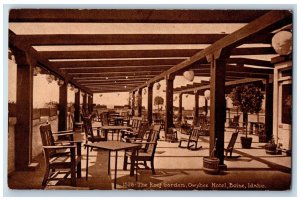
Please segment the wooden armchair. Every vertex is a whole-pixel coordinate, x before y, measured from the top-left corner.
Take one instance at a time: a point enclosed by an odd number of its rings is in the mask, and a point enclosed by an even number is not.
[[[139,150],[138,155],[136,149],[134,149],[130,151],[125,152],[124,159],[123,169],[127,171],[127,165],[130,164],[130,175],[133,176],[134,174],[134,168],[136,165],[138,161],[143,161],[146,168],[147,166],[146,162],[149,161],[151,162],[151,169],[153,174],[155,174],[154,163],[154,158],[157,145],[157,143],[161,127],[160,125],[154,125],[150,132],[146,141],[142,141],[138,142],[139,141],[131,142],[133,143],[142,145],[146,145],[144,147]],[[130,163],[128,163],[128,158],[130,158]]]
[[[61,173],[65,173],[66,174],[64,178],[68,177],[71,173],[71,185],[76,187],[76,171],[77,173],[77,177],[81,179],[81,141],[76,142],[72,141],[64,141],[54,142],[54,135],[60,136],[65,135],[69,136],[70,139],[73,139],[72,134],[68,131],[64,132],[52,133],[50,124],[40,125],[40,132],[43,146],[43,150],[46,170],[42,184],[43,187],[46,186],[48,180],[57,180],[56,176]],[[56,169],[63,170],[67,169],[69,171],[61,171],[55,172]],[[51,174],[49,173],[51,169]],[[75,152],[76,149],[76,154]]]
[[[127,135],[122,138],[121,137],[122,141],[127,142],[139,141],[143,141],[144,138],[146,134],[149,129],[149,125],[148,122],[142,122],[140,125],[140,126],[137,133],[132,133],[134,132],[129,133],[132,135]]]
[[[177,142],[178,140],[177,130],[176,129],[172,127],[173,128],[169,128],[167,133],[165,135],[165,140],[172,143]]]
[[[233,119],[230,119],[229,122],[229,127],[232,128],[238,128],[239,126],[239,121],[240,115],[234,115]]]
[[[137,135],[139,131],[141,123],[142,123],[143,118],[141,117],[132,117],[131,122],[132,123],[128,126],[132,127],[130,129],[122,130],[121,131],[121,138],[129,137],[135,135]]]
[[[232,154],[233,150],[238,134],[238,132],[234,132],[231,137],[228,145],[226,149],[225,147],[225,157],[227,158],[228,153],[230,154],[230,158],[232,158]]]
[[[75,130],[79,128],[81,132],[82,131],[83,133],[84,129],[83,122],[76,122],[73,114],[71,114],[71,117],[73,125],[73,131],[77,131]]]
[[[193,150],[197,150],[201,148],[202,148],[202,146],[198,147],[197,148],[198,140],[200,135],[201,129],[201,127],[194,127],[189,137],[190,138],[181,138],[179,144],[179,146],[177,147],[183,148],[187,148]],[[182,146],[182,142],[186,142],[187,144],[187,146]],[[193,147],[195,148],[192,148]]]
[[[85,132],[86,143],[88,143],[88,141],[93,142],[91,143],[103,141],[107,141],[107,136],[101,136],[100,130],[101,132],[101,127],[92,127],[92,121],[91,119],[87,117],[83,117],[84,122]],[[94,131],[97,131],[97,135],[94,135]]]

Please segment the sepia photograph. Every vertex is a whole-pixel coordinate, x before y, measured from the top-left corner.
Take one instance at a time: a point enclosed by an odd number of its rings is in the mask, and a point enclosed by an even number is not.
[[[13,8],[8,11],[8,39],[7,59],[8,79],[8,112],[4,118],[8,118],[7,141],[7,172],[6,176],[9,190],[79,190],[122,190],[223,191],[291,191],[293,178],[292,157],[295,153],[292,128],[293,118],[293,21],[295,9],[249,9],[245,5],[243,9],[159,9],[49,8]]]

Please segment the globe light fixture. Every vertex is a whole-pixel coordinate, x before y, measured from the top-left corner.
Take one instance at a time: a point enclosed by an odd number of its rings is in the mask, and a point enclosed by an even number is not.
[[[53,79],[52,75],[48,74],[46,77],[46,79],[48,83],[48,84],[52,83]]]
[[[204,96],[206,100],[209,100],[210,98],[210,90],[206,90],[204,93]]]
[[[61,87],[64,83],[64,81],[59,79],[57,82],[58,86]]]
[[[191,82],[194,80],[194,71],[192,70],[188,70],[190,71],[185,71],[183,74],[183,75],[185,79]]]
[[[289,55],[292,51],[292,33],[288,31],[280,31],[275,34],[272,39],[272,46],[276,52],[277,53],[280,55]]]
[[[76,87],[74,90],[75,93],[78,93],[79,91],[78,87],[77,89]],[[74,86],[73,87],[74,89]]]

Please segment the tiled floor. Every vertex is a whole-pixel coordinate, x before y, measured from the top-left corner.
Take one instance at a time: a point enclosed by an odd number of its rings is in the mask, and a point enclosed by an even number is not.
[[[155,158],[155,164],[156,174],[152,175],[151,170],[139,170],[138,181],[133,177],[129,177],[129,170],[123,170],[123,158],[124,152],[120,151],[118,155],[117,178],[117,189],[176,189],[180,190],[195,189],[199,190],[204,189],[223,189],[227,190],[248,189],[254,189],[263,190],[267,189],[274,190],[282,190],[289,189],[291,178],[291,158],[284,155],[267,155],[262,147],[266,143],[258,143],[257,136],[253,136],[252,149],[242,149],[240,143],[239,136],[235,146],[234,156],[241,156],[236,158],[225,160],[228,170],[218,175],[208,175],[203,170],[203,157],[209,155],[209,137],[201,137],[200,142],[202,149],[195,151],[179,148],[177,143],[170,143],[162,140],[158,142]],[[85,179],[86,169],[86,150],[83,149],[82,173],[83,177],[77,180],[77,187],[67,187],[68,181],[50,183],[46,189],[94,189],[109,190],[113,189],[114,166],[115,156],[112,152],[111,165],[111,175],[107,174],[108,152],[94,150],[90,153],[88,181]],[[19,189],[40,189],[43,175],[43,160],[40,156],[41,167],[36,172],[16,172],[8,178],[8,183],[10,188]],[[232,130],[227,129],[225,135],[225,148],[231,136]],[[81,138],[81,134],[77,134],[77,138]],[[179,137],[184,136],[179,133]]]

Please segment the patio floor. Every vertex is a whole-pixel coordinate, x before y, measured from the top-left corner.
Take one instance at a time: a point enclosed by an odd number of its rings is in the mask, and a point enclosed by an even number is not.
[[[209,146],[208,141],[209,137],[201,137],[200,142],[202,149],[196,151],[192,151],[187,149],[178,148],[178,143],[171,143],[161,140],[158,143],[155,158],[155,166],[156,174],[153,176],[150,169],[140,169],[137,182],[134,177],[129,176],[129,165],[126,171],[123,170],[123,160],[124,152],[120,151],[118,155],[117,178],[117,189],[121,190],[128,189],[142,189],[161,190],[165,189],[172,190],[189,190],[193,189],[200,190],[218,189],[229,190],[245,189],[258,190],[286,190],[290,188],[291,180],[291,157],[286,156],[284,152],[282,155],[267,155],[263,147],[264,143],[258,143],[258,137],[253,135],[252,149],[241,149],[239,136],[236,143],[233,155],[241,157],[225,160],[228,169],[219,175],[209,175],[204,172],[202,158],[209,155]],[[45,189],[91,189],[112,190],[114,178],[114,166],[115,156],[112,151],[111,166],[111,175],[107,175],[108,152],[94,150],[90,152],[88,181],[85,179],[86,169],[86,150],[82,149],[83,158],[82,165],[82,178],[77,180],[77,187],[70,187],[68,179],[57,182],[51,181]],[[43,157],[41,156],[36,159],[40,162],[40,166],[35,172],[14,172],[8,179],[8,186],[12,189],[40,189],[44,171],[44,166]],[[226,128],[225,137],[225,147],[227,146],[233,130]],[[77,137],[81,138],[84,134],[76,133]],[[187,136],[179,133],[179,138],[182,136]]]

